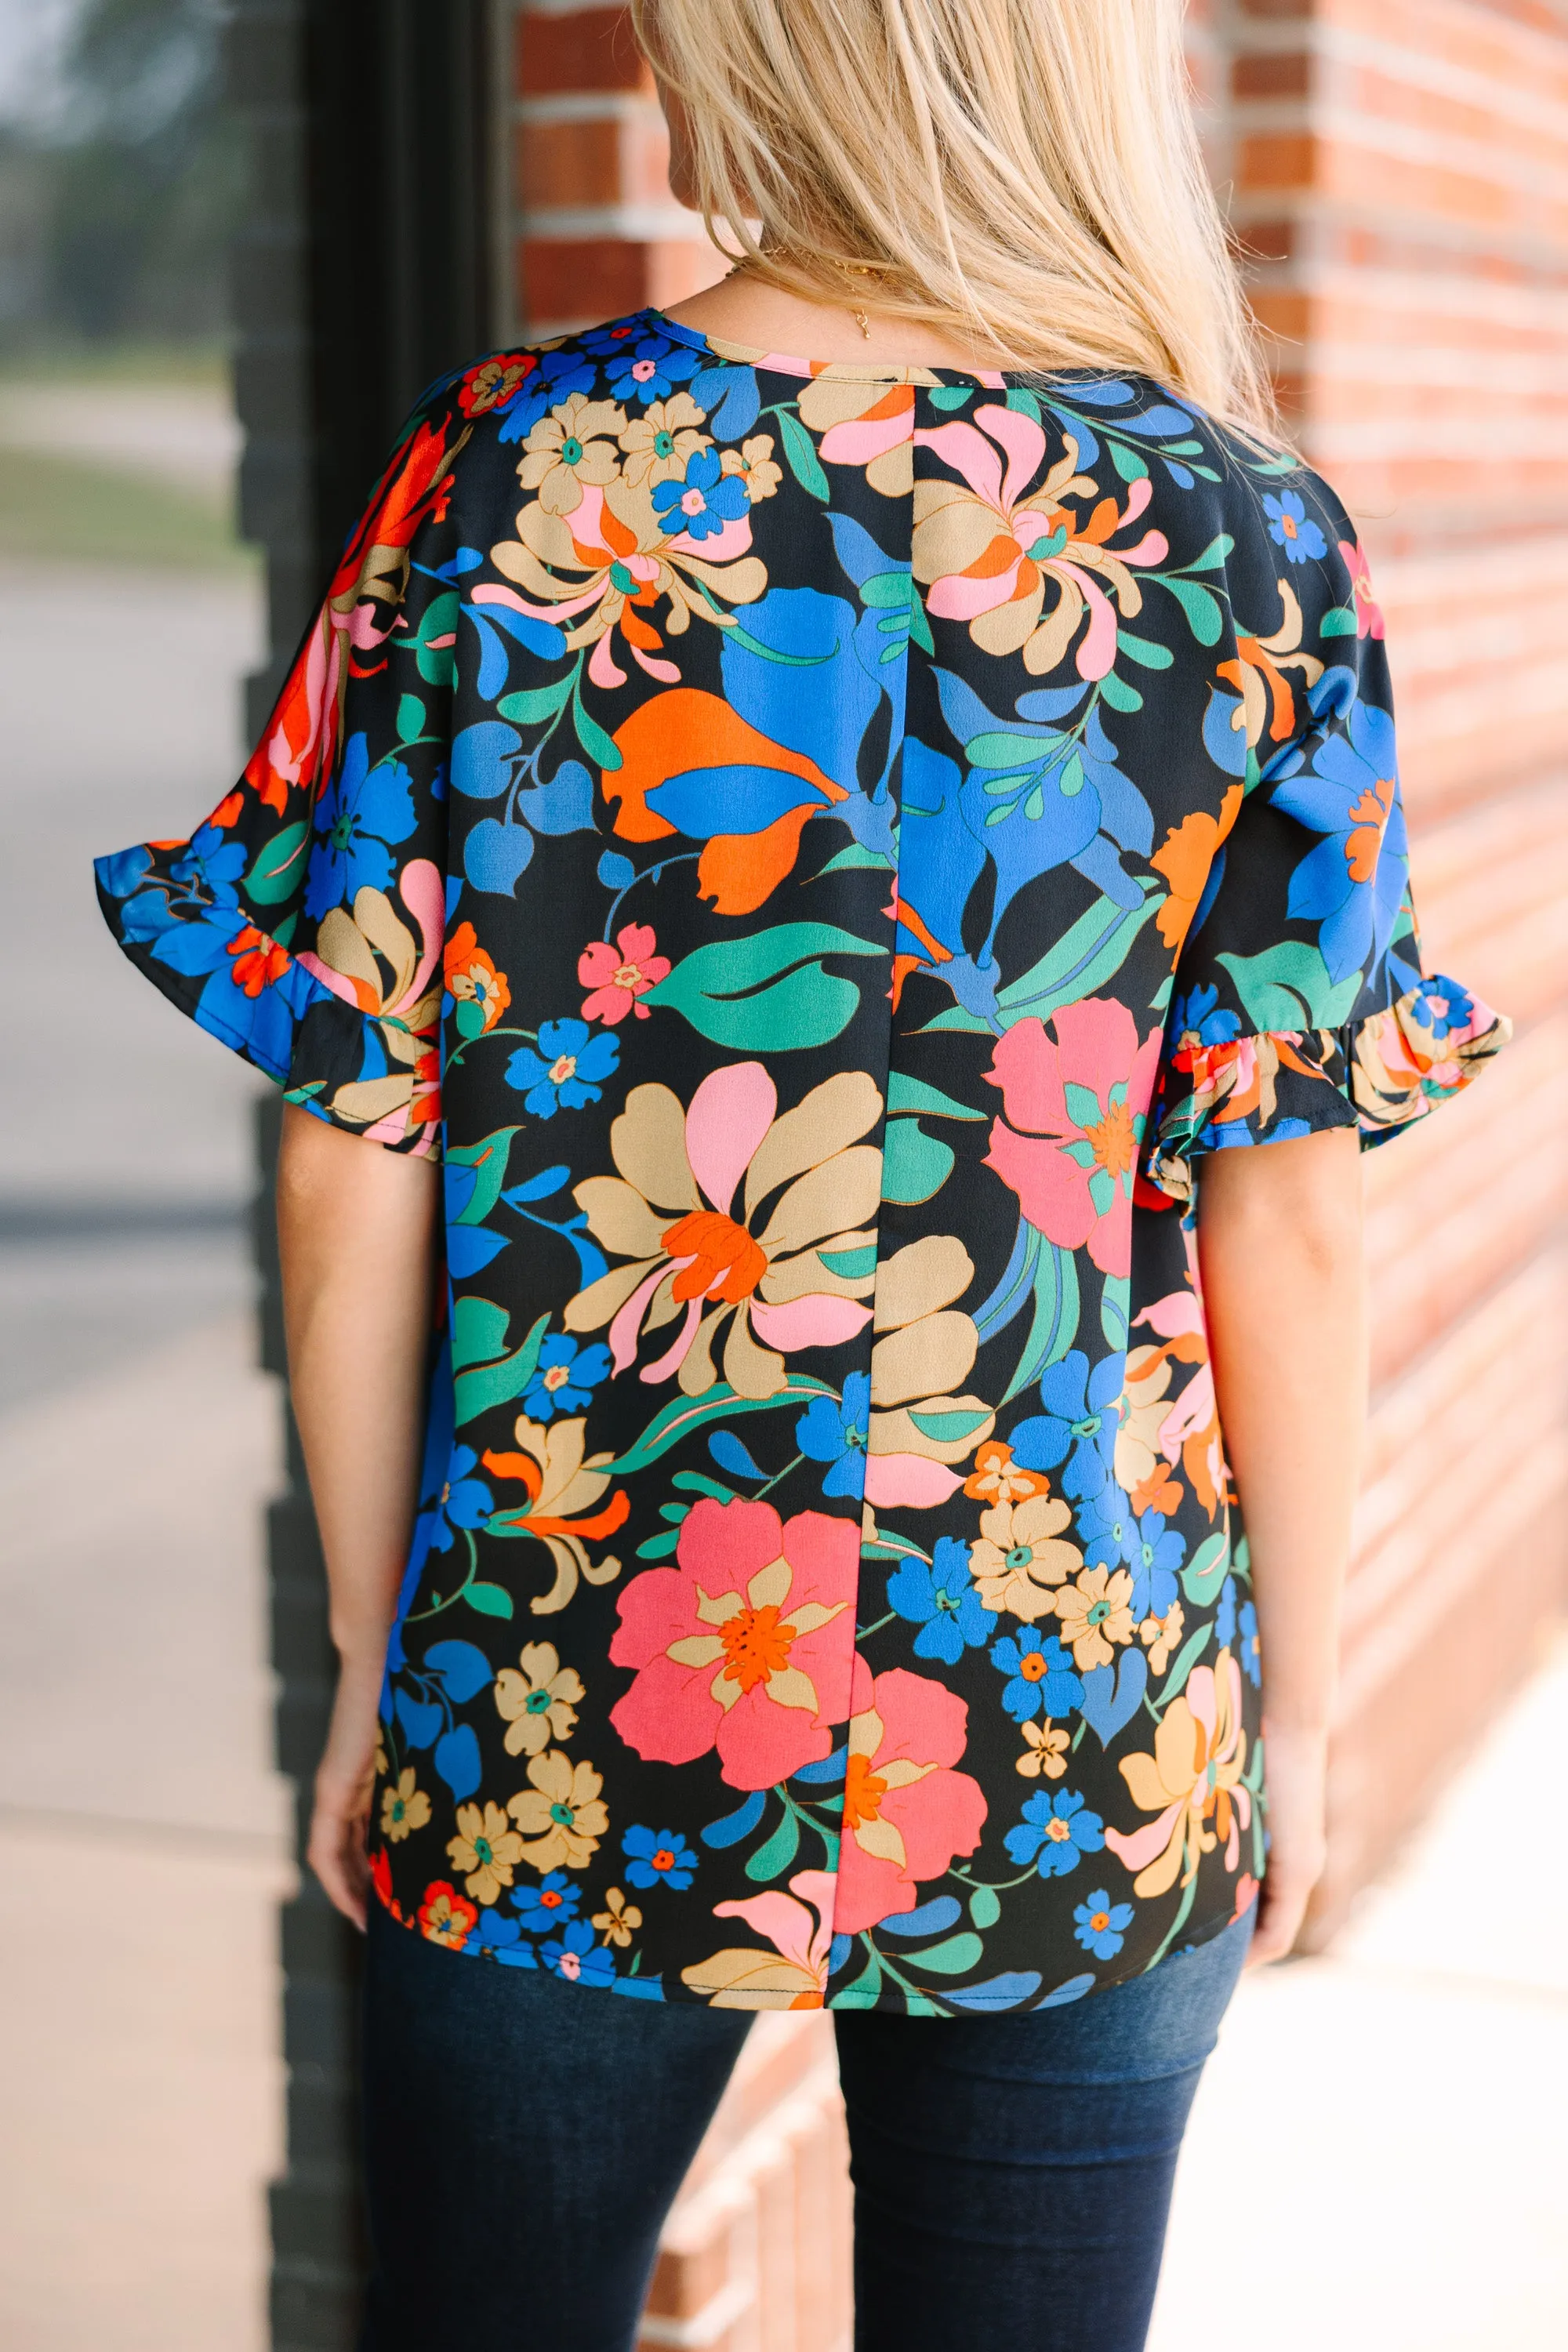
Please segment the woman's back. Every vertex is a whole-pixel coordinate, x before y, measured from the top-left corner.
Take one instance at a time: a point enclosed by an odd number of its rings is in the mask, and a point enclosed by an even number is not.
[[[384,1902],[435,1938],[528,1965],[583,1898],[580,1972],[663,1998],[993,2011],[1108,1985],[1225,1927],[1261,1874],[1256,1641],[1246,1543],[1227,1486],[1184,1202],[1193,1152],[1342,1125],[1376,1136],[1422,1112],[1499,1042],[1485,1008],[1418,971],[1378,615],[1344,514],[1324,485],[1140,378],[978,374],[757,355],[648,311],[539,352],[498,354],[425,396],[243,784],[193,842],[104,861],[110,920],[151,976],[325,1118],[406,1150],[446,1150],[450,1355],[435,1381],[423,1513],[396,1626],[375,1869]],[[643,1891],[635,1962],[602,1925],[621,1879]]]

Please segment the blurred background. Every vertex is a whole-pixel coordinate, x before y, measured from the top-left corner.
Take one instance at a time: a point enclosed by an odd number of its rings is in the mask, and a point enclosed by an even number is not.
[[[0,0],[0,950],[7,1019],[0,1146],[0,2341],[36,2352],[349,2352],[360,2254],[353,2145],[353,1943],[294,1871],[298,1787],[312,1762],[329,1689],[319,1560],[281,1401],[263,1213],[270,1091],[168,1009],[115,955],[91,898],[92,854],[189,830],[229,785],[403,407],[427,377],[483,349],[694,291],[717,266],[668,193],[658,113],[616,5],[508,0]],[[1568,2337],[1568,1896],[1556,1817],[1568,1694],[1563,1618],[1568,1496],[1568,7],[1559,0],[1193,0],[1195,96],[1295,432],[1356,514],[1388,619],[1426,950],[1516,1018],[1510,1053],[1444,1117],[1366,1162],[1376,1304],[1373,1430],[1335,1738],[1333,1860],[1300,1958],[1245,1985],[1204,2088],[1184,2162],[1152,2351],[1555,2352]],[[643,2342],[733,2352],[837,2352],[846,2342],[842,2147],[824,2020],[765,2018],[669,2228]]]

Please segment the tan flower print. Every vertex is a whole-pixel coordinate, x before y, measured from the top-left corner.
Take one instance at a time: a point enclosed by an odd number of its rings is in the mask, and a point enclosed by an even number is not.
[[[1152,1752],[1121,1757],[1118,1767],[1138,1808],[1158,1817],[1130,1834],[1108,1827],[1105,1843],[1135,1875],[1134,1893],[1142,1898],[1163,1895],[1181,1874],[1184,1885],[1195,1874],[1202,1855],[1224,1844],[1226,1869],[1235,1873],[1239,1860],[1239,1832],[1251,1822],[1251,1797],[1243,1780],[1247,1746],[1239,1669],[1230,1651],[1221,1651],[1213,1667],[1195,1667],[1185,1690],[1172,1703],[1156,1728]]]
[[[567,516],[581,503],[585,487],[604,488],[618,478],[621,458],[613,438],[626,431],[626,414],[611,401],[590,401],[576,394],[536,424],[527,437],[517,477],[524,490],[537,490],[540,505],[550,514]]]
[[[773,440],[771,435],[759,435],[748,438],[738,447],[727,446],[721,454],[721,469],[724,474],[739,476],[742,479],[752,505],[774,494],[782,479],[782,468],[773,459]]]
[[[617,1375],[629,1370],[646,1334],[675,1324],[674,1341],[638,1370],[646,1384],[676,1379],[683,1393],[700,1396],[725,1379],[741,1397],[776,1395],[786,1384],[785,1354],[851,1339],[872,1319],[871,1293],[879,1289],[873,1224],[880,1194],[881,1153],[860,1140],[881,1117],[882,1096],[868,1075],[847,1071],[829,1079],[781,1116],[772,1076],[759,1062],[721,1067],[697,1087],[689,1108],[663,1084],[634,1087],[610,1132],[616,1176],[590,1177],[574,1189],[593,1236],[607,1250],[630,1255],[569,1301],[563,1320],[573,1333],[605,1328]],[[713,1350],[723,1335],[722,1372]]]
[[[548,1642],[525,1644],[520,1655],[520,1669],[502,1669],[493,1688],[497,1710],[509,1726],[504,1743],[508,1753],[535,1755],[543,1750],[552,1738],[560,1742],[569,1738],[577,1720],[576,1705],[584,1696],[584,1685],[574,1668],[562,1668],[555,1646]]]
[[[1061,1639],[1072,1649],[1077,1668],[1082,1673],[1112,1663],[1113,1644],[1131,1642],[1134,1627],[1128,1604],[1132,1589],[1132,1576],[1124,1570],[1110,1570],[1102,1567],[1085,1570],[1071,1588],[1054,1594],[1052,1602],[1061,1621]]]
[[[1181,1602],[1176,1601],[1163,1617],[1149,1617],[1139,1626],[1139,1638],[1149,1652],[1150,1671],[1156,1677],[1163,1675],[1184,1631],[1184,1614]]]
[[[1070,1744],[1068,1732],[1047,1720],[1041,1723],[1025,1723],[1021,1727],[1026,1745],[1023,1754],[1016,1759],[1016,1770],[1023,1777],[1056,1779],[1062,1777],[1067,1769],[1067,1753]]]
[[[1059,1498],[1038,1493],[1016,1504],[1000,1503],[980,1514],[981,1535],[972,1549],[971,1565],[976,1590],[985,1609],[1008,1613],[1033,1623],[1059,1605],[1055,1590],[1082,1569],[1082,1552],[1060,1537],[1072,1519],[1069,1505]]]
[[[592,1916],[591,1924],[604,1937],[606,1943],[624,1948],[629,1946],[636,1932],[643,1924],[643,1916],[638,1906],[628,1904],[623,1891],[619,1887],[612,1886],[606,1890],[606,1909]]]
[[[531,1759],[527,1770],[531,1787],[510,1797],[507,1809],[527,1842],[521,1846],[521,1857],[543,1874],[559,1868],[582,1869],[595,1851],[608,1825],[607,1810],[600,1800],[602,1776],[586,1761],[574,1765],[564,1754],[553,1749]]]
[[[514,1867],[524,1853],[521,1838],[508,1825],[506,1814],[499,1805],[487,1801],[484,1805],[460,1804],[457,1811],[458,1835],[448,1842],[447,1852],[455,1870],[465,1874],[465,1891],[479,1905],[493,1905],[502,1890],[512,1884]]]
[[[425,1826],[430,1819],[431,1809],[428,1796],[416,1786],[416,1770],[411,1767],[403,1769],[395,1787],[387,1785],[383,1791],[380,1832],[390,1843],[401,1843],[412,1832]]]
[[[644,415],[635,417],[620,433],[620,446],[626,456],[624,477],[628,485],[640,488],[671,478],[683,478],[690,457],[699,450],[711,446],[711,438],[700,430],[706,415],[688,393],[679,392],[666,401],[654,403]]]
[[[498,1510],[492,1525],[497,1533],[532,1538],[543,1544],[553,1560],[556,1574],[549,1591],[530,1601],[533,1614],[558,1613],[577,1591],[579,1577],[595,1584],[615,1580],[622,1566],[617,1555],[608,1554],[596,1563],[590,1559],[585,1541],[611,1536],[625,1521],[630,1507],[625,1489],[616,1489],[606,1505],[602,1500],[612,1480],[602,1465],[614,1458],[605,1452],[584,1456],[585,1419],[580,1417],[543,1425],[522,1414],[513,1425],[519,1452],[485,1451],[481,1464],[496,1478],[521,1480],[528,1499],[515,1507]]]

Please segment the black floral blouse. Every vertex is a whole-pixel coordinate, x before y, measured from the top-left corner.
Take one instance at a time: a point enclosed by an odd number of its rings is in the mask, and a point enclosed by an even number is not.
[[[1320,479],[1247,448],[1151,382],[830,366],[733,350],[647,311],[550,348],[489,357],[426,394],[369,507],[244,777],[194,836],[102,859],[101,902],[124,950],[172,1000],[328,1122],[445,1164],[447,1295],[435,1344],[422,1506],[389,1651],[372,1844],[374,1885],[394,1919],[464,1957],[661,2000],[982,2014],[1070,2001],[1215,1936],[1253,1900],[1268,1842],[1249,1557],[1216,1415],[1194,1254],[1193,1176],[1202,1156],[1345,1125],[1375,1144],[1468,1082],[1508,1026],[1457,982],[1421,972],[1380,617],[1352,527]]]

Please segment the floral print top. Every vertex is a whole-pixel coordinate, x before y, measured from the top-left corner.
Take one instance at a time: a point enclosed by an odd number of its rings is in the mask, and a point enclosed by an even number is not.
[[[1409,892],[1382,624],[1352,527],[1321,480],[1240,443],[1152,382],[826,365],[732,349],[647,311],[553,346],[487,357],[424,397],[350,545],[245,776],[195,834],[101,860],[101,903],[126,952],[174,1002],[328,1122],[445,1164],[447,1291],[434,1356],[423,1502],[389,1651],[372,1850],[375,1888],[395,1919],[459,1955],[658,2000],[980,2014],[1070,2001],[1215,1936],[1252,1900],[1268,1849],[1258,1635],[1246,1536],[1218,1427],[1195,1267],[1193,1190],[1204,1156],[1343,1125],[1377,1144],[1468,1082],[1507,1026],[1456,982],[1424,976]]]

